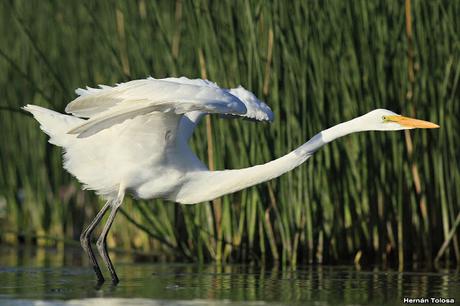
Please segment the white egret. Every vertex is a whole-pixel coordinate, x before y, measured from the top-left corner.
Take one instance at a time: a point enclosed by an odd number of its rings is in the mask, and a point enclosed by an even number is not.
[[[202,116],[207,113],[216,113],[247,118],[260,121],[273,121],[273,114],[269,107],[244,88],[223,89],[208,80],[181,78],[152,79],[150,78],[97,88],[77,89],[78,97],[66,106],[66,112],[73,115],[65,115],[36,105],[28,105],[23,108],[32,114],[39,122],[43,131],[50,136],[49,142],[64,148],[64,168],[84,184],[84,188],[93,190],[108,201],[81,235],[81,244],[88,255],[100,283],[104,279],[90,244],[91,234],[106,212],[110,209],[110,215],[97,242],[98,251],[110,272],[113,283],[118,283],[118,278],[107,252],[106,238],[118,209],[126,193],[142,199],[161,198],[185,204],[192,204],[211,200],[275,178],[302,164],[318,149],[337,138],[356,132],[374,130],[387,131],[417,128],[437,128],[438,125],[425,121],[404,117],[383,109],[378,109],[320,132],[304,144],[284,156],[264,164],[237,170],[210,171],[197,157],[187,145],[194,129]]]

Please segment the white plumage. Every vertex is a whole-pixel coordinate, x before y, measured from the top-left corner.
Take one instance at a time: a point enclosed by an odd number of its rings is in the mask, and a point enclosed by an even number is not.
[[[104,280],[91,248],[89,239],[94,228],[110,207],[111,213],[98,241],[98,249],[111,274],[114,283],[119,281],[107,253],[105,240],[118,208],[127,192],[144,199],[161,198],[186,204],[203,202],[277,177],[301,164],[323,145],[339,137],[355,132],[373,130],[397,130],[417,127],[424,128],[439,127],[434,124],[397,115],[390,111],[380,109],[320,132],[309,141],[282,157],[264,164],[237,170],[210,171],[189,148],[188,142],[196,125],[205,113],[244,117],[251,120],[273,121],[273,114],[269,107],[241,86],[233,89],[223,89],[208,80],[181,78],[156,79],[150,78],[97,88],[77,89],[78,97],[67,105],[66,112],[73,115],[66,115],[34,105],[28,105],[23,108],[32,114],[40,123],[42,130],[51,137],[49,142],[65,149],[64,167],[89,189],[94,190],[109,201],[82,234],[81,243],[89,256],[99,280]]]
[[[157,80],[152,78],[131,81],[113,86],[102,86],[98,88],[76,89],[78,97],[67,105],[66,111],[74,116],[65,115],[33,105],[27,105],[24,109],[32,113],[41,124],[42,129],[50,136],[50,142],[65,149],[64,167],[89,189],[94,190],[103,197],[109,199],[116,198],[121,185],[139,198],[166,198],[177,202],[176,193],[187,180],[186,173],[208,169],[189,148],[187,143],[198,120],[205,113],[218,113],[228,115],[243,116],[253,120],[268,121],[273,120],[273,114],[268,106],[242,87],[228,90],[220,88],[214,83],[199,79],[193,80],[183,77]],[[90,118],[85,120],[77,117]]]

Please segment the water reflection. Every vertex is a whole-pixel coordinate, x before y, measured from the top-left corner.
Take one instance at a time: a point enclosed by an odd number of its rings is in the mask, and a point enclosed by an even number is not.
[[[134,302],[133,297],[141,304],[148,301],[163,304],[175,304],[179,301],[192,301],[196,304],[233,303],[263,301],[270,304],[361,305],[387,305],[402,304],[403,297],[448,297],[460,302],[460,279],[458,271],[424,272],[411,272],[381,271],[377,269],[359,271],[349,266],[310,266],[300,267],[294,270],[277,267],[260,267],[252,265],[228,265],[224,266],[208,265],[158,263],[131,264],[131,258],[118,256],[115,261],[122,281],[116,288],[108,283],[98,288],[92,271],[84,259],[83,266],[81,251],[77,248],[69,251],[40,249],[4,250],[0,252],[0,303],[6,302],[18,305],[39,300],[53,301],[60,303],[65,300],[72,300],[71,304],[79,305],[80,302],[101,304],[104,300],[93,298],[111,298],[112,303],[117,301],[126,305]],[[120,298],[131,298],[128,300],[120,300]]]

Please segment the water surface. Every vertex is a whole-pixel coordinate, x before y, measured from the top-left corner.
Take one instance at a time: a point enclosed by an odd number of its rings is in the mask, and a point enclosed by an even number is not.
[[[93,271],[82,257],[79,249],[69,252],[40,249],[38,250],[0,251],[0,304],[11,305],[202,305],[374,305],[393,305],[403,304],[403,298],[428,298],[432,297],[452,298],[460,302],[460,277],[457,271],[448,270],[432,272],[420,271],[397,272],[393,270],[369,269],[360,269],[354,266],[302,266],[295,269],[283,269],[279,267],[263,267],[252,265],[201,265],[186,263],[132,263],[132,259],[118,256],[113,258],[121,281],[119,285],[114,286],[107,282],[101,286],[97,286]]]

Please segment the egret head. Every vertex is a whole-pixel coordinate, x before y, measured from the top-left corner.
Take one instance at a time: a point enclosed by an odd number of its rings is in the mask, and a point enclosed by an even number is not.
[[[359,116],[360,121],[359,124],[362,124],[362,129],[365,130],[391,131],[396,130],[401,130],[419,128],[439,128],[439,125],[426,121],[407,117],[399,115],[391,111],[384,109],[376,109],[360,117]]]

